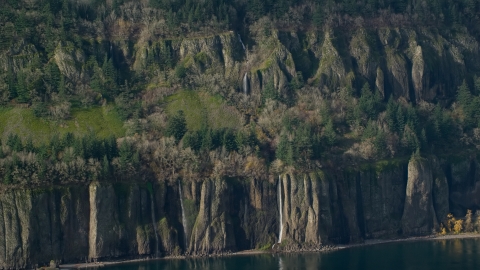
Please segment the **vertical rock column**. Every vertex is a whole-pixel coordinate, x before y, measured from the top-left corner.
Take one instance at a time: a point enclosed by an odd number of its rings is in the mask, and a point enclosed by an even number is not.
[[[105,257],[116,257],[120,255],[118,250],[119,246],[119,229],[117,224],[118,218],[115,193],[113,187],[110,185],[101,186],[98,182],[94,182],[89,186],[90,214],[89,243],[89,259],[94,259]]]
[[[409,236],[430,234],[437,225],[436,217],[433,205],[432,191],[433,183],[433,178],[430,166],[426,161],[418,159],[411,159],[408,165],[408,180],[406,190],[406,195],[402,220],[402,224],[403,234]]]
[[[204,182],[202,186],[199,211],[192,233],[192,241],[190,249],[197,254],[219,253],[227,251],[232,251],[236,249],[235,237],[231,220],[228,210],[229,204],[227,189],[227,184],[221,178],[216,180],[208,180]]]
[[[98,247],[97,238],[97,228],[98,224],[97,215],[98,212],[96,200],[97,192],[97,188],[98,188],[97,184],[91,184],[89,187],[89,191],[90,215],[89,222],[90,220],[89,229],[89,259],[93,259],[97,257],[98,251],[97,252]]]
[[[283,224],[284,222],[283,238],[298,244],[295,246],[286,246],[287,249],[293,249],[300,247],[313,248],[321,244],[321,232],[320,227],[324,225],[321,216],[321,202],[322,196],[320,192],[321,189],[317,175],[313,174],[309,175],[304,175],[297,179],[292,175],[285,175],[280,183],[282,184],[283,206]],[[329,195],[327,190],[327,196],[325,205],[329,205]]]
[[[11,191],[1,195],[0,201],[1,211],[0,226],[0,239],[3,241],[0,244],[0,267],[5,268],[23,268],[27,266],[28,240],[28,231],[29,233],[28,221],[29,215],[24,215],[31,210],[31,205],[29,205],[28,209],[20,209],[19,201],[26,201],[25,198],[18,198],[22,194],[19,192]],[[28,206],[25,203],[23,207]]]

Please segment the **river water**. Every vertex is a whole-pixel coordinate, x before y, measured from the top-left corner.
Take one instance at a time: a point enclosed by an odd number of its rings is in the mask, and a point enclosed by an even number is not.
[[[243,255],[220,258],[194,259],[180,259],[162,260],[109,266],[100,268],[106,270],[125,270],[129,269],[148,270],[187,270],[196,269],[225,270],[256,269],[260,270],[279,269],[320,269],[324,270],[343,269],[361,269],[418,270],[433,270],[480,269],[480,238],[436,240],[426,241],[407,241],[373,245],[356,247],[323,253],[270,254],[250,255]]]

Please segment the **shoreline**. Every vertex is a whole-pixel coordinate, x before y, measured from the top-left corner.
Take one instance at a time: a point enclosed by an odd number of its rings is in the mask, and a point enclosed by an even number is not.
[[[176,260],[204,258],[227,257],[252,255],[265,254],[282,254],[305,253],[318,253],[341,250],[351,248],[400,242],[430,241],[435,240],[469,239],[470,238],[480,238],[480,234],[470,233],[462,233],[464,234],[446,235],[432,235],[415,237],[411,237],[395,239],[379,239],[365,240],[364,243],[341,245],[336,245],[324,250],[318,250],[276,251],[271,249],[267,250],[245,250],[232,253],[222,254],[213,254],[206,256],[187,256],[183,255],[177,256],[167,256],[159,258],[148,258],[112,261],[86,263],[68,264],[62,264],[56,269],[78,269],[95,268],[108,266],[141,262],[148,262],[160,260]]]
[[[460,233],[462,234],[444,235],[432,235],[412,237],[403,238],[395,239],[375,239],[367,240],[363,243],[356,244],[340,245],[335,246],[336,250],[358,247],[384,244],[400,242],[406,242],[425,241],[444,240],[461,239],[480,238],[480,234],[472,233]]]

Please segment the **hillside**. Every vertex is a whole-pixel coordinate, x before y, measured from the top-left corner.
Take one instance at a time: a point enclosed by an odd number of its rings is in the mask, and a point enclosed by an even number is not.
[[[369,239],[428,234],[447,225],[447,214],[451,212],[458,218],[479,207],[480,87],[480,3],[476,1],[377,2],[220,0],[210,1],[48,1],[2,1],[0,16],[0,160],[1,198],[0,267],[20,267],[57,260],[71,261],[187,253],[197,255],[265,247],[283,237],[283,250],[314,249],[323,244],[353,243]],[[280,199],[284,208],[274,212]],[[284,237],[277,235],[282,225]],[[49,247],[38,253],[39,246]],[[280,210],[285,218],[279,221]]]

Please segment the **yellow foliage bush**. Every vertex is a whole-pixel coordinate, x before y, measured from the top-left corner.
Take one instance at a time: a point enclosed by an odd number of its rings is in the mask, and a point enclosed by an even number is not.
[[[454,231],[454,227],[456,220],[453,215],[453,214],[450,213],[447,215],[446,226],[448,232],[452,232]]]
[[[459,219],[460,220],[456,220],[454,224],[454,228],[453,229],[456,234],[460,233],[461,231],[462,233],[463,227],[463,220]]]

